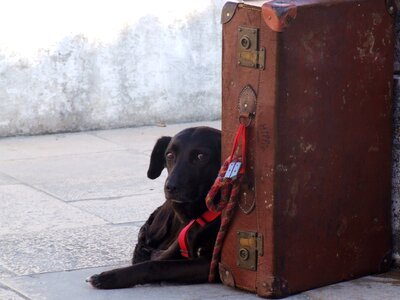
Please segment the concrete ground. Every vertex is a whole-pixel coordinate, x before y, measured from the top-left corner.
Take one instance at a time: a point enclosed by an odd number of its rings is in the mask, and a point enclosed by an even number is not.
[[[163,202],[162,186],[165,174],[153,181],[146,178],[149,157],[155,140],[162,135],[171,135],[186,127],[197,125],[192,123],[159,127],[150,127],[30,137],[0,138],[0,300],[25,299],[39,300],[74,299],[116,299],[257,299],[254,295],[231,289],[219,284],[185,285],[171,285],[161,284],[141,286],[129,289],[104,291],[91,288],[85,282],[85,278],[100,271],[129,264],[138,230],[152,210]],[[310,291],[291,297],[295,300],[308,299],[377,299],[400,299],[400,272],[392,272],[379,276],[371,276]],[[219,127],[219,121],[200,124]]]

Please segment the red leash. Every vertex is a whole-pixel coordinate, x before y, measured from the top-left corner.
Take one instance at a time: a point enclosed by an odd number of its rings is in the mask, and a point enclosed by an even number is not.
[[[235,137],[231,154],[222,166],[217,177],[206,198],[206,204],[209,210],[218,213],[222,212],[221,225],[216,240],[213,252],[208,281],[213,283],[215,280],[217,265],[220,259],[220,254],[223,242],[233,216],[234,210],[238,201],[240,186],[241,181],[245,172],[246,156],[246,127],[244,124],[240,124],[238,131]],[[239,145],[241,139],[242,148],[242,153],[241,158],[237,157],[235,153]],[[221,191],[221,198],[219,202],[215,203],[215,197],[220,189]]]

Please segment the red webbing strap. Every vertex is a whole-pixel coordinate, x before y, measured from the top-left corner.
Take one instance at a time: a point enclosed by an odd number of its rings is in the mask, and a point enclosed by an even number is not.
[[[189,258],[188,242],[187,237],[188,231],[190,230],[194,223],[198,223],[201,227],[205,227],[205,225],[213,221],[221,215],[221,212],[207,211],[206,212],[202,214],[199,218],[190,221],[181,231],[178,237],[178,242],[180,249],[181,255],[186,258]]]
[[[240,125],[236,135],[234,141],[231,153],[229,157],[230,161],[231,162],[235,154],[236,149],[237,150],[240,138],[242,138],[241,143],[242,141],[242,155],[241,157],[242,161],[242,165],[245,166],[245,162],[246,157],[245,153],[246,147],[246,129],[245,125],[241,124]]]
[[[222,211],[221,225],[218,233],[214,247],[212,259],[210,266],[208,282],[214,282],[216,273],[217,265],[220,259],[220,254],[223,242],[231,221],[238,199],[241,180],[245,171],[246,153],[246,125],[240,124],[238,131],[235,137],[231,154],[223,164],[219,172],[218,176],[210,190],[206,198],[206,205],[210,211],[220,212]],[[234,161],[241,161],[242,165],[236,177],[232,178],[224,178],[229,166]],[[240,139],[242,146],[242,154],[241,158],[236,158],[235,153],[239,145]],[[221,197],[218,203],[215,203],[214,199],[220,189],[221,193]]]
[[[178,241],[180,249],[181,255],[186,258],[189,258],[189,254],[188,249],[187,240],[186,238],[188,230],[189,230],[195,221],[196,220],[192,220],[183,228],[178,237]]]

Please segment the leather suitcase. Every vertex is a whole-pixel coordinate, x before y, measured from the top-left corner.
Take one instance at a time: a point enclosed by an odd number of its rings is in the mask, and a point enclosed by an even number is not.
[[[247,124],[247,162],[245,179],[241,187],[239,203],[223,245],[219,269],[223,284],[254,292],[263,297],[280,297],[329,284],[387,270],[391,263],[391,227],[390,216],[391,194],[391,143],[392,139],[391,108],[393,60],[393,26],[395,9],[393,1],[377,0],[274,0],[264,1],[227,2],[222,10],[223,36],[222,87],[222,142],[223,160],[229,156],[236,131],[240,122]]]

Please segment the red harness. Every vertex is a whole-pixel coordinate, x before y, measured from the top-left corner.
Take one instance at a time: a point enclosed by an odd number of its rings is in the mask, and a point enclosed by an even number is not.
[[[189,258],[188,241],[188,233],[192,226],[196,223],[200,225],[200,226],[205,228],[206,224],[210,223],[220,216],[222,212],[217,212],[209,211],[207,210],[206,212],[202,214],[199,218],[192,220],[183,228],[178,237],[178,241],[180,249],[181,255],[186,258]]]

